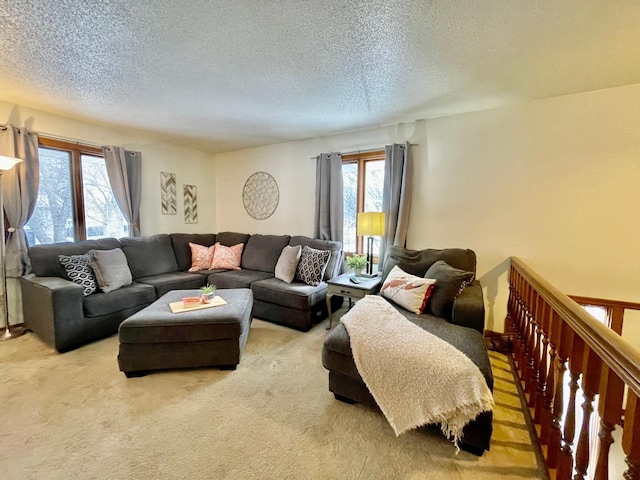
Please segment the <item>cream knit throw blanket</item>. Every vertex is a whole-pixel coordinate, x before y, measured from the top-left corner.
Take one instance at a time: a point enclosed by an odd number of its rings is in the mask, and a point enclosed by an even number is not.
[[[406,319],[381,297],[367,296],[355,304],[341,319],[349,334],[353,355],[357,369],[375,400],[397,435],[422,425],[439,423],[443,432],[457,446],[464,426],[483,412],[491,410],[494,404],[493,397],[480,370],[467,356],[446,342],[424,330]]]

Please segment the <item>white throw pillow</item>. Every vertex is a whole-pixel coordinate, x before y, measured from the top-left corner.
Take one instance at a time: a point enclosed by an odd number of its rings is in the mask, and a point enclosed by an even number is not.
[[[283,249],[275,267],[275,277],[288,283],[292,283],[294,278],[299,261],[301,257],[302,248],[299,244],[298,246],[285,246]]]
[[[435,280],[418,277],[410,274],[404,271],[395,265],[387,277],[380,291],[382,296],[391,300],[401,306],[414,313],[419,314],[423,313],[432,290],[436,282]]]

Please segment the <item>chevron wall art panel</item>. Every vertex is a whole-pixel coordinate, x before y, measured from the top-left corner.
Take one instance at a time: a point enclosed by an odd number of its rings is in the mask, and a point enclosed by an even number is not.
[[[197,187],[194,185],[183,185],[184,191],[184,212],[185,224],[194,224],[198,223],[197,204]]]
[[[161,202],[162,214],[167,215],[177,215],[177,202],[176,179],[176,173],[161,172]]]

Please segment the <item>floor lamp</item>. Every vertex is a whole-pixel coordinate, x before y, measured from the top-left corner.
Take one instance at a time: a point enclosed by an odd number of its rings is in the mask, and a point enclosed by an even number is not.
[[[11,328],[9,321],[8,301],[7,292],[6,272],[5,251],[4,207],[3,203],[2,182],[2,174],[12,168],[18,163],[22,161],[21,159],[10,157],[0,155],[0,214],[3,223],[0,247],[0,261],[2,264],[2,303],[3,311],[4,331],[0,336],[0,341],[6,341],[20,336],[26,332],[26,328],[16,327]]]
[[[385,214],[382,212],[360,212],[357,216],[357,224],[356,228],[358,236],[368,236],[367,243],[367,259],[368,263],[366,272],[367,276],[373,276],[373,236],[384,236],[385,222]]]

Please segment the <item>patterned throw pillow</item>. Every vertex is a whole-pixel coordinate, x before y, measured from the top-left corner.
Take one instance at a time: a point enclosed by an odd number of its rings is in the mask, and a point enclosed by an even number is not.
[[[312,286],[318,286],[322,280],[325,271],[331,254],[330,250],[317,250],[304,245],[296,271],[296,278]]]
[[[215,245],[208,247],[201,245],[188,242],[191,250],[192,266],[187,270],[190,272],[195,272],[201,270],[207,270],[210,268],[214,255]]]
[[[97,289],[97,285],[95,276],[92,268],[90,264],[90,259],[88,255],[73,255],[69,256],[63,255],[59,255],[58,258],[59,263],[64,267],[68,279],[83,287],[83,297],[94,293]]]
[[[240,270],[241,258],[244,244],[240,243],[230,247],[228,247],[217,242],[214,246],[214,250],[212,262],[209,269],[225,269]]]
[[[295,277],[295,275],[301,256],[302,247],[300,245],[294,246],[290,246],[286,245],[283,249],[275,267],[275,277],[288,283],[291,283]]]
[[[436,280],[418,277],[410,274],[404,271],[395,265],[387,277],[382,287],[380,292],[382,296],[391,300],[397,304],[416,314],[423,313],[435,284]]]

